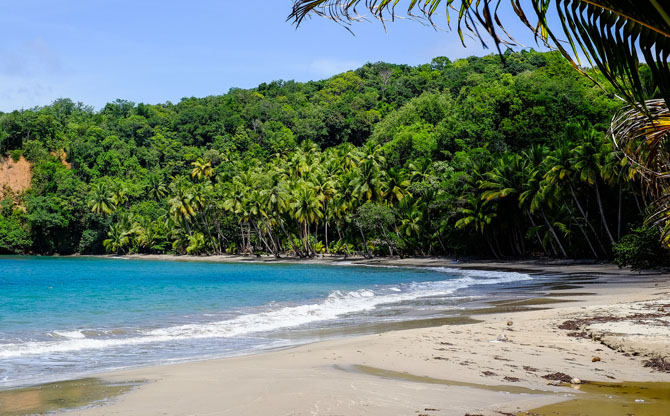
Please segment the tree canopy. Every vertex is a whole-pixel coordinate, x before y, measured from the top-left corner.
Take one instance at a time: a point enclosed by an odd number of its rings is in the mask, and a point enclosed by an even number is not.
[[[24,253],[172,253],[195,254],[236,253],[313,256],[323,253],[386,255],[444,254],[513,257],[536,255],[607,258],[613,254],[612,245],[644,220],[648,209],[636,170],[621,162],[621,152],[605,137],[611,116],[622,104],[573,70],[558,53],[506,52],[504,62],[494,55],[453,61],[443,57],[416,67],[375,62],[325,80],[311,82],[273,81],[248,90],[234,89],[221,96],[182,99],[179,103],[147,104],[116,100],[98,111],[63,98],[48,106],[0,114],[0,148],[3,153],[24,155],[33,165],[31,189],[21,194],[5,193],[0,212],[0,251]]]

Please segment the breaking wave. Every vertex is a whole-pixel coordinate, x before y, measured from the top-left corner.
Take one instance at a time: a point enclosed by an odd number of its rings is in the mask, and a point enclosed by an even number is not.
[[[53,331],[48,334],[50,341],[28,341],[13,343],[0,344],[0,358],[13,358],[38,355],[63,353],[156,343],[167,343],[184,340],[212,338],[233,338],[297,327],[317,322],[333,320],[346,315],[373,310],[381,305],[411,300],[425,297],[449,295],[460,289],[476,285],[502,284],[533,279],[530,275],[524,273],[457,269],[445,267],[436,267],[429,270],[448,274],[454,278],[436,281],[401,284],[385,287],[378,287],[346,292],[334,291],[321,300],[304,304],[279,307],[274,304],[266,305],[259,310],[229,319],[210,322],[185,324],[166,327],[133,331],[103,331],[86,329]]]

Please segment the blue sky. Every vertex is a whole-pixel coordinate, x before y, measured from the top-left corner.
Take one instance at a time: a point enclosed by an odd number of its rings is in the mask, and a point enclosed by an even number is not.
[[[328,20],[317,18],[305,21],[298,30],[285,20],[292,6],[292,0],[192,0],[188,1],[152,0],[23,0],[0,3],[0,112],[48,104],[57,98],[66,97],[99,108],[118,98],[147,103],[177,102],[183,97],[223,94],[231,87],[251,88],[263,82],[279,79],[303,81],[326,78],[340,72],[356,68],[367,62],[382,61],[415,65],[428,62],[435,56],[447,56],[452,59],[491,53],[474,40],[467,40],[468,49],[463,48],[455,32],[436,31],[417,22],[405,20],[390,24],[387,33],[377,21],[358,23],[352,26],[356,36]],[[529,46],[535,46],[531,36],[514,18],[508,26],[515,37]]]

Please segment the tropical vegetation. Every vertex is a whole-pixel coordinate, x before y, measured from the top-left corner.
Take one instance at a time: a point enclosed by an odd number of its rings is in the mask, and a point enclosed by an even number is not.
[[[374,62],[326,80],[309,82],[273,81],[248,90],[234,89],[222,95],[154,105],[117,100],[98,110],[63,98],[48,106],[0,114],[0,153],[26,157],[33,165],[31,189],[19,194],[5,190],[0,209],[0,251],[7,253],[154,253],[209,254],[228,253],[315,256],[325,253],[375,255],[476,255],[501,258],[530,256],[612,258],[614,246],[650,214],[650,200],[641,185],[641,176],[606,135],[611,117],[623,104],[612,96],[615,88],[598,86],[576,73],[560,54],[530,51],[515,52],[452,61],[442,56],[417,67]],[[588,73],[607,87],[607,80],[596,72]],[[642,67],[641,77],[652,77],[650,69]]]

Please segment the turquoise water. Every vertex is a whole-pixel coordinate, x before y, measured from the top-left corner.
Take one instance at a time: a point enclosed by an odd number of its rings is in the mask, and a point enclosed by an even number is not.
[[[74,258],[0,257],[0,386],[6,387],[72,377],[116,368],[244,353],[306,341],[304,337],[298,341],[290,336],[291,332],[385,321],[413,319],[429,316],[441,316],[464,300],[490,296],[503,286],[529,284],[533,279],[527,274],[477,271],[465,272],[447,268],[419,269],[340,266],[193,263],[114,259]]]

